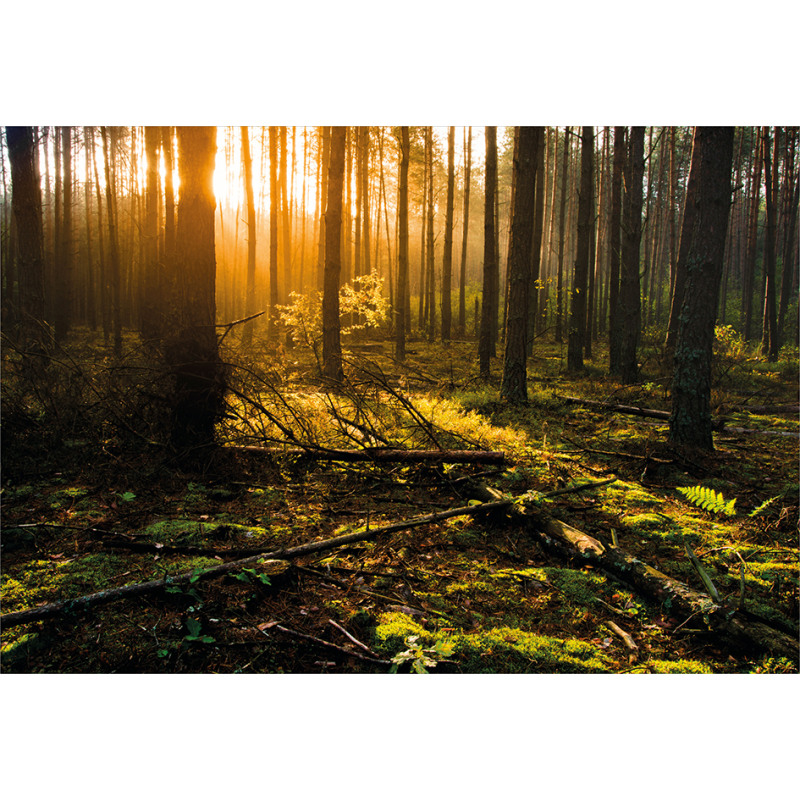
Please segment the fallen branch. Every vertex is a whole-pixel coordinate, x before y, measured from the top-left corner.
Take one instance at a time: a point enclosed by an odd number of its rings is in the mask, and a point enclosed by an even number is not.
[[[666,411],[618,404],[575,397],[563,396],[558,398],[569,404],[576,404],[613,411],[626,414],[668,421],[671,415],[671,411]],[[726,424],[724,419],[719,418],[711,421],[713,430],[722,430]]]
[[[96,605],[162,590],[175,586],[219,576],[259,562],[261,569],[265,570],[270,561],[287,560],[365,540],[384,534],[405,530],[459,516],[472,516],[509,506],[511,502],[508,498],[477,505],[460,507],[412,519],[357,531],[332,538],[283,549],[266,552],[237,560],[219,564],[202,571],[185,573],[177,576],[109,589],[81,597],[47,604],[23,610],[0,615],[0,626],[9,627],[40,620],[67,612],[79,612]]]
[[[278,456],[302,456],[322,460],[350,462],[439,463],[466,463],[503,464],[506,454],[502,451],[453,450],[407,450],[387,448],[365,448],[361,450],[343,450],[312,447],[294,448],[273,448],[254,446],[228,446],[224,449],[242,452]]]
[[[552,491],[544,494],[543,497],[547,498],[570,493],[574,493],[590,489],[598,488],[615,482],[618,478],[613,478],[598,482],[592,482],[581,484],[574,486]]]
[[[327,641],[277,624],[271,627],[288,635],[314,643],[328,648],[365,662],[390,666],[392,662],[387,660],[364,656],[357,652],[349,650],[333,643]],[[269,638],[269,634],[259,628],[257,628],[263,635]]]
[[[613,621],[606,621],[604,624],[613,632],[623,640],[629,655],[629,663],[633,664],[638,660],[639,650],[632,636],[626,632]]]
[[[664,574],[617,547],[606,548],[600,541],[534,507],[522,509],[513,504],[509,511],[512,517],[525,524],[544,547],[567,559],[579,558],[583,562],[595,565],[631,585],[644,595],[659,601],[673,613],[683,616],[701,615],[707,630],[733,646],[787,657],[798,662],[798,640],[768,624],[750,618],[739,610],[720,603],[715,603],[713,599]],[[478,484],[471,487],[470,495],[483,501],[496,501],[502,494],[484,485]]]

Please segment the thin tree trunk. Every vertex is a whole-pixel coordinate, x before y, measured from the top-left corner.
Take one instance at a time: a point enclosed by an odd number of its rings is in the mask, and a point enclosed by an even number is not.
[[[588,272],[590,265],[590,251],[592,232],[593,191],[594,173],[594,134],[592,126],[583,126],[581,141],[581,173],[578,212],[578,236],[571,306],[567,362],[570,372],[579,372],[583,370],[583,361],[584,339],[586,335]]]
[[[343,380],[340,321],[339,293],[341,266],[341,224],[346,128],[342,126],[334,126],[330,136],[330,155],[325,227],[326,233],[324,287],[322,311],[323,333],[323,375],[329,379],[337,382]]]
[[[471,175],[472,127],[469,126],[465,144],[464,160],[464,203],[463,226],[460,268],[459,299],[459,317],[458,330],[459,336],[464,336],[466,329],[466,270],[469,217],[469,206]]]
[[[487,126],[485,130],[486,146],[485,169],[484,236],[484,261],[479,356],[480,362],[480,377],[487,381],[490,376],[490,360],[495,355],[494,326],[492,320],[492,315],[495,308],[499,282],[498,267],[496,259],[496,237],[495,196],[497,189],[497,152],[496,137],[497,127]]]
[[[409,128],[405,126],[400,128],[400,151],[398,185],[398,282],[396,296],[396,360],[402,363],[405,359],[406,325],[409,261],[408,254],[408,177],[410,150]]]
[[[614,129],[614,150],[609,245],[609,370],[611,375],[619,375],[621,370],[621,349],[622,329],[619,305],[621,247],[622,185],[625,157],[625,128],[617,125]]]
[[[72,317],[73,291],[73,251],[72,214],[73,199],[72,184],[72,146],[71,128],[65,125],[61,130],[61,145],[63,184],[63,212],[61,228],[61,254],[56,284],[57,298],[54,308],[55,334],[56,341],[63,341],[70,330]]]
[[[268,323],[268,337],[272,342],[276,342],[277,324],[277,307],[279,303],[278,278],[278,224],[279,204],[278,171],[278,129],[274,126],[269,126],[270,194],[269,255],[270,297]]]
[[[567,127],[564,135],[563,158],[561,174],[561,191],[559,209],[558,258],[557,273],[557,288],[555,341],[562,344],[563,338],[564,286],[563,271],[565,247],[566,201],[568,190],[569,144],[570,128]]]
[[[625,383],[635,383],[639,374],[637,351],[641,328],[640,253],[641,238],[644,165],[644,126],[633,126],[630,132],[629,155],[626,171],[626,194],[624,208],[619,310],[622,321],[622,334],[620,356],[620,378]]]
[[[246,283],[245,290],[245,317],[251,317],[256,311],[256,297],[255,282],[257,231],[250,144],[249,130],[248,126],[241,126],[242,155],[247,211],[247,226],[248,232],[247,243],[248,247]],[[242,339],[242,345],[246,347],[252,343],[253,325],[247,324],[243,326]]]
[[[778,194],[778,141],[779,129],[776,127],[776,144],[774,150],[774,163],[771,162],[769,126],[764,126],[762,139],[764,156],[766,211],[767,222],[764,243],[764,262],[765,284],[762,333],[760,353],[772,362],[777,360],[779,348],[775,295],[775,290],[777,222],[776,217]]]
[[[106,192],[110,258],[110,292],[112,324],[114,337],[114,349],[115,355],[120,356],[122,347],[122,333],[120,279],[120,258],[119,253],[116,196],[116,171],[114,167],[116,156],[116,139],[117,135],[115,130],[101,127],[103,145],[106,181]]]
[[[442,278],[442,341],[447,342],[451,337],[452,307],[451,290],[452,272],[453,230],[455,175],[455,127],[450,125],[448,133],[448,176],[444,244]]]

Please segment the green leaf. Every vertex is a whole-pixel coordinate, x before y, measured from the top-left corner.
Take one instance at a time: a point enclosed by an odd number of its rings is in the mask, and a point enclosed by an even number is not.
[[[188,618],[186,623],[190,636],[197,637],[201,629],[201,624],[199,621],[192,618]]]
[[[130,502],[134,500],[136,496],[133,492],[127,491],[119,495],[120,499],[125,502]]]
[[[193,584],[199,580],[202,570],[199,568],[197,568],[192,571],[189,582]]]

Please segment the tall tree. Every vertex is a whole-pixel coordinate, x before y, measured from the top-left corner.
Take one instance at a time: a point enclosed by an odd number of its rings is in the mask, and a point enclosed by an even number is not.
[[[16,224],[17,240],[17,258],[19,289],[19,340],[25,353],[46,348],[48,336],[45,324],[45,285],[41,185],[34,155],[35,144],[33,128],[29,127],[6,126],[6,134],[11,172],[12,194],[12,208]]]
[[[459,299],[459,318],[458,327],[459,335],[464,336],[466,329],[466,270],[469,217],[469,205],[471,176],[472,128],[470,125],[465,135],[464,158],[464,202],[462,244],[460,266]]]
[[[171,444],[180,453],[191,456],[214,444],[215,423],[220,419],[225,389],[224,371],[219,356],[215,327],[216,319],[215,201],[213,179],[216,150],[216,127],[184,126],[177,129],[178,171],[180,186],[175,244],[175,269],[178,287],[163,344],[166,365],[174,381],[171,432]]]
[[[408,222],[408,176],[410,151],[409,130],[408,126],[402,126],[400,130],[400,151],[398,185],[398,274],[397,289],[395,297],[396,319],[396,347],[395,358],[401,363],[405,359],[407,300],[409,277],[408,273],[409,269],[408,246],[409,241]]]
[[[778,202],[778,128],[776,128],[776,145],[774,149],[774,164],[772,160],[770,150],[771,145],[769,127],[765,125],[762,136],[765,180],[766,210],[766,228],[764,242],[764,262],[765,284],[762,335],[760,351],[770,361],[776,361],[779,349],[775,289],[777,228],[776,211]]]
[[[524,403],[527,399],[527,374],[526,365],[528,348],[527,335],[529,306],[530,274],[537,187],[537,159],[542,131],[540,127],[522,126],[516,129],[513,168],[514,182],[513,205],[511,214],[507,277],[508,283],[508,309],[506,317],[506,327],[503,376],[500,396],[512,403]]]
[[[247,211],[247,229],[248,233],[247,242],[248,246],[245,294],[245,318],[255,313],[256,301],[255,279],[256,263],[256,252],[257,230],[250,144],[249,130],[248,126],[241,126],[242,153]],[[242,346],[247,346],[252,342],[253,328],[252,324],[245,324],[242,336]]]
[[[446,342],[451,338],[452,306],[451,292],[452,274],[453,230],[455,173],[455,127],[450,125],[448,133],[448,170],[446,212],[442,280],[442,340]]]
[[[495,354],[495,327],[497,323],[497,312],[499,293],[499,272],[496,257],[496,236],[495,197],[497,189],[497,152],[496,137],[497,127],[487,126],[485,130],[486,153],[485,158],[484,242],[483,288],[482,293],[481,322],[479,346],[480,376],[486,381],[490,376],[490,360]]]
[[[269,133],[270,203],[269,240],[269,289],[270,295],[268,325],[268,337],[273,341],[275,340],[279,299],[278,284],[278,223],[279,207],[278,170],[278,129],[274,126],[269,126]]]
[[[428,284],[427,288],[428,318],[428,339],[431,343],[435,339],[436,321],[436,304],[435,300],[436,290],[434,255],[434,184],[433,131],[432,127],[428,126],[425,133],[428,170],[428,182],[426,244],[426,268]]]
[[[561,191],[559,203],[559,222],[558,245],[556,317],[555,341],[561,344],[563,337],[563,269],[565,248],[566,200],[568,191],[569,145],[570,128],[567,127],[564,136],[564,144],[562,156],[563,160],[561,172]]]
[[[546,175],[544,161],[546,138],[546,132],[544,127],[539,127],[536,146],[535,161],[534,167],[536,176],[535,187],[534,226],[531,248],[531,258],[529,274],[529,292],[528,313],[527,346],[529,353],[532,348],[539,317],[539,295],[542,245],[544,226],[544,206],[546,190]]]
[[[634,383],[638,376],[637,351],[641,327],[640,252],[642,221],[644,163],[644,126],[633,126],[630,131],[629,152],[625,173],[626,190],[624,208],[619,305],[619,312],[622,322],[620,357],[620,378],[625,383]]]
[[[341,264],[341,225],[346,127],[342,126],[333,126],[330,137],[330,154],[325,227],[326,232],[324,285],[322,309],[323,337],[323,360],[322,371],[324,376],[335,381],[340,381],[343,377],[340,320],[339,295]]]
[[[116,201],[116,171],[115,167],[117,144],[117,131],[113,128],[104,127],[101,128],[103,144],[110,257],[110,294],[111,314],[114,337],[114,351],[117,356],[121,355],[122,347],[122,334],[121,281],[121,272],[119,246],[118,212]]]
[[[614,126],[614,149],[609,242],[609,370],[612,375],[620,375],[621,343],[622,330],[619,312],[619,287],[621,252],[622,185],[625,160],[625,128],[621,126]]]
[[[160,307],[161,294],[159,288],[160,271],[158,261],[158,244],[159,236],[158,213],[159,185],[158,176],[158,153],[161,140],[161,128],[146,125],[145,130],[146,178],[145,216],[142,234],[145,241],[143,293],[141,305],[141,337],[146,341],[154,339],[159,335],[161,322]]]
[[[734,129],[726,127],[697,127],[694,134],[692,161],[697,197],[696,213],[685,216],[680,240],[687,240],[686,284],[680,311],[678,332],[676,340],[670,424],[670,442],[709,450],[713,449],[712,425],[710,405],[712,348],[730,205]]]
[[[594,132],[592,126],[583,126],[581,138],[581,173],[578,212],[578,230],[577,249],[573,282],[568,344],[567,364],[570,371],[577,372],[583,369],[584,338],[586,334],[588,274],[590,266],[590,253],[593,224],[594,144]]]
[[[61,342],[66,336],[71,326],[73,294],[73,244],[72,221],[73,194],[72,189],[72,146],[71,127],[65,126],[60,130],[63,180],[63,216],[61,222],[61,255],[56,276],[57,300],[54,307],[55,339]]]

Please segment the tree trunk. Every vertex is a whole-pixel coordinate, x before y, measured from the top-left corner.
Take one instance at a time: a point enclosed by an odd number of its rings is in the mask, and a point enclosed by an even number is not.
[[[636,381],[639,373],[637,351],[641,328],[640,253],[642,218],[644,162],[644,126],[631,127],[628,160],[626,171],[626,191],[624,207],[622,250],[620,285],[619,312],[622,322],[620,358],[620,377],[623,383],[630,384]]]
[[[490,360],[495,354],[494,324],[492,320],[492,315],[496,308],[499,285],[498,265],[496,259],[496,237],[495,196],[497,189],[497,164],[496,127],[487,126],[485,130],[486,146],[485,173],[484,234],[484,261],[481,318],[480,338],[479,345],[480,375],[482,379],[488,380],[490,376]]]
[[[343,380],[339,299],[341,264],[341,226],[346,128],[342,126],[335,126],[331,129],[329,169],[325,218],[325,229],[326,233],[324,287],[322,312],[323,332],[323,375],[329,379],[337,382]]]
[[[16,224],[19,316],[19,341],[25,353],[45,350],[47,343],[45,320],[45,293],[44,248],[40,178],[34,157],[35,142],[33,128],[6,126],[6,138],[10,163],[12,190],[12,208]]]
[[[287,160],[287,126],[280,126],[280,180],[279,184],[280,202],[281,231],[283,262],[283,268],[282,295],[287,303],[293,285],[291,263],[291,200],[288,194],[287,183]],[[249,263],[249,244],[248,246],[248,265]]]
[[[249,130],[248,126],[241,126],[242,153],[247,211],[248,249],[245,294],[245,317],[249,317],[255,313],[256,307],[256,297],[255,282],[257,229],[252,172],[252,160],[251,156]],[[245,323],[242,334],[242,345],[246,347],[252,343],[253,325]]]
[[[215,424],[220,418],[225,389],[224,370],[219,358],[215,328],[216,318],[215,288],[216,272],[215,247],[215,203],[213,179],[216,150],[216,127],[179,127],[177,131],[180,190],[175,245],[175,270],[178,287],[164,342],[165,361],[173,380],[171,443],[177,452],[186,456],[214,445]]]
[[[798,137],[798,127],[786,129],[785,139],[786,145],[784,175],[784,207],[785,233],[782,254],[782,273],[780,299],[778,315],[778,327],[779,335],[783,334],[785,318],[791,298],[795,271],[797,226],[798,222],[798,200],[800,196],[800,170],[797,169],[796,152]]]
[[[528,323],[531,257],[537,189],[542,176],[537,176],[537,161],[539,154],[539,144],[543,132],[540,127],[523,126],[516,129],[513,171],[514,190],[511,217],[507,275],[508,285],[508,308],[506,319],[504,366],[500,396],[511,403],[523,403],[527,401],[527,372],[526,367],[528,347],[527,333]]]
[[[466,269],[469,215],[469,205],[471,174],[472,130],[470,125],[466,141],[464,156],[465,160],[464,173],[464,203],[463,226],[460,271],[459,296],[459,312],[458,335],[464,337],[466,329]]]
[[[547,184],[544,160],[546,139],[546,131],[543,126],[538,128],[539,132],[535,160],[536,185],[532,243],[530,264],[527,339],[527,351],[531,353],[539,319],[539,298],[542,244],[544,227],[544,209]]]
[[[63,341],[71,327],[73,292],[73,262],[72,207],[73,203],[72,180],[71,128],[65,125],[61,130],[61,145],[63,184],[63,199],[59,266],[56,278],[57,297],[54,307],[55,341]]]
[[[696,214],[685,214],[681,242],[686,241],[686,286],[679,318],[680,322],[675,347],[675,363],[672,390],[672,411],[670,421],[670,439],[672,443],[713,450],[712,423],[710,409],[711,363],[717,305],[730,205],[733,144],[733,127],[699,127],[695,129],[692,159],[692,169],[696,194]]]
[[[161,131],[159,127],[146,126],[144,134],[147,166],[146,171],[146,184],[145,215],[142,235],[145,241],[143,295],[141,305],[141,333],[143,340],[148,341],[159,337],[161,330],[161,313],[160,270],[158,262],[158,241],[159,237],[158,214],[158,151],[161,140]]]
[[[581,148],[581,174],[578,213],[578,236],[572,295],[567,361],[569,372],[579,372],[583,370],[583,361],[584,339],[586,334],[588,274],[590,265],[590,251],[593,225],[592,214],[593,207],[594,157],[594,134],[592,126],[584,126],[582,131]]]
[[[776,270],[776,216],[778,193],[778,146],[777,137],[779,129],[776,128],[776,145],[774,149],[774,164],[771,159],[769,127],[764,126],[762,139],[763,147],[767,223],[764,240],[764,262],[765,284],[762,335],[760,353],[772,362],[777,360],[779,347],[776,308],[775,276]]]
[[[395,298],[396,320],[396,360],[402,363],[405,359],[406,325],[409,262],[408,255],[408,176],[410,151],[409,128],[405,126],[400,128],[400,151],[398,185],[398,280]]]
[[[442,342],[450,341],[451,336],[452,306],[451,293],[452,275],[453,229],[454,207],[455,172],[454,162],[455,154],[455,127],[450,125],[448,135],[448,174],[445,229],[442,280]]]
[[[111,318],[114,336],[114,354],[120,357],[122,348],[122,327],[120,286],[121,274],[118,233],[118,226],[116,198],[116,175],[115,162],[117,132],[112,128],[102,127],[105,174],[110,260],[110,294]]]
[[[433,129],[429,125],[426,129],[426,138],[428,169],[427,228],[426,234],[427,238],[426,256],[428,287],[428,341],[433,342],[435,337],[436,323],[436,291],[434,245],[434,192],[433,167],[434,163],[433,154]]]
[[[273,344],[276,340],[277,308],[279,303],[278,280],[278,225],[279,203],[278,174],[278,128],[270,125],[269,130],[270,193],[269,250],[269,285],[270,297],[268,321],[268,337]]]
[[[563,159],[561,173],[561,190],[559,208],[558,261],[557,272],[557,298],[555,340],[558,344],[563,342],[563,297],[564,293],[563,284],[563,270],[565,246],[566,202],[568,187],[569,155],[569,142],[570,128],[567,127],[564,134]]]
[[[617,125],[614,129],[614,149],[609,247],[609,372],[613,375],[619,375],[621,370],[621,340],[622,336],[621,319],[619,312],[619,301],[621,246],[622,184],[625,156],[625,128]]]

